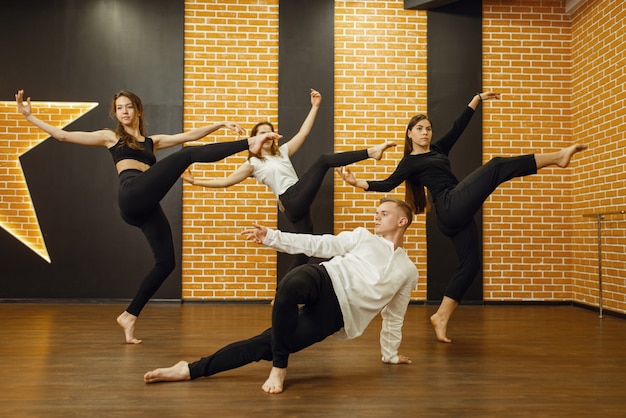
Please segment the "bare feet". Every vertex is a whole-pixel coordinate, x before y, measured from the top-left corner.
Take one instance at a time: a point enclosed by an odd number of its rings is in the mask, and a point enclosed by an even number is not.
[[[559,167],[564,168],[568,166],[571,159],[574,154],[581,151],[587,149],[587,145],[579,144],[575,144],[571,146],[563,149],[558,153],[557,161],[556,163]]]
[[[134,332],[135,324],[137,317],[125,311],[117,317],[117,321],[118,325],[123,328],[127,345],[128,344],[141,344],[143,340],[140,340],[134,337]]]
[[[283,386],[284,380],[286,376],[287,370],[286,368],[281,368],[273,367],[267,380],[262,386],[262,388],[266,393],[275,394],[281,393],[283,390]]]
[[[447,343],[451,343],[453,341],[446,336],[447,330],[447,322],[440,314],[434,313],[430,318],[431,323],[435,331],[438,341]]]
[[[394,147],[398,144],[397,143],[388,141],[384,143],[368,149],[368,155],[370,158],[374,158],[376,160],[380,160],[382,157],[384,152],[387,148]]]
[[[159,368],[149,372],[145,373],[144,378],[144,383],[150,383],[179,381],[190,380],[190,374],[188,364],[188,362],[184,361],[180,361],[174,365],[168,368]]]
[[[253,154],[259,154],[262,148],[264,143],[270,141],[282,139],[282,135],[277,134],[273,132],[268,132],[254,137],[248,138],[248,145],[249,151]]]

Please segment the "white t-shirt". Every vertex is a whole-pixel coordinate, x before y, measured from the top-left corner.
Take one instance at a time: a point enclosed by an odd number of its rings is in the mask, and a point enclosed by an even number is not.
[[[326,269],[331,279],[343,314],[344,326],[335,336],[349,339],[359,337],[374,317],[380,312],[383,319],[380,340],[383,362],[397,363],[398,359],[397,353],[402,339],[402,326],[412,290],[416,287],[418,276],[417,269],[402,247],[394,251],[392,242],[373,234],[364,228],[358,228],[353,231],[342,232],[337,235],[315,235],[288,233],[269,229],[263,244],[279,251],[294,254],[304,253],[309,256],[333,259],[321,263]]]
[[[295,170],[289,157],[287,143],[279,147],[279,154],[275,156],[265,156],[263,161],[256,157],[251,157],[247,162],[254,167],[253,176],[260,182],[267,185],[277,197],[278,197],[299,180]]]

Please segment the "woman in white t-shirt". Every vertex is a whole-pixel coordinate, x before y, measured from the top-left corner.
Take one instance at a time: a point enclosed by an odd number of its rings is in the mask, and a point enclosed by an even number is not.
[[[205,187],[218,188],[228,187],[241,182],[250,177],[254,177],[260,182],[267,185],[277,197],[279,208],[293,225],[296,233],[313,233],[313,226],[310,214],[310,207],[320,188],[325,175],[329,168],[348,165],[369,158],[380,159],[387,148],[395,146],[396,142],[387,142],[368,149],[332,154],[322,154],[299,179],[290,158],[302,145],[312,129],[322,98],[318,91],[310,89],[311,109],[296,135],[279,147],[276,141],[269,141],[264,144],[259,153],[255,154],[250,153],[247,161],[227,177],[219,179],[195,179],[189,170],[183,175],[183,179],[191,184]],[[259,122],[252,130],[251,136],[260,135],[267,132],[274,132],[274,126],[269,122]],[[289,270],[308,261],[308,257],[302,254],[296,257]]]

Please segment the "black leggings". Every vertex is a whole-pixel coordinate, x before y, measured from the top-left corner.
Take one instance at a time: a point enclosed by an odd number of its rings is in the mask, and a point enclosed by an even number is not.
[[[324,267],[317,265],[303,265],[289,272],[278,286],[272,314],[272,327],[252,338],[227,345],[211,355],[189,364],[190,375],[191,379],[211,375],[262,360],[273,361],[273,367],[287,368],[289,354],[294,353],[325,339],[343,327],[343,318],[331,280]],[[298,304],[304,304],[303,308],[298,308]]]
[[[359,150],[333,154],[322,154],[306,172],[300,177],[299,181],[292,186],[279,196],[280,201],[285,210],[285,216],[294,227],[294,232],[301,233],[313,233],[313,225],[310,212],[310,208],[320,188],[324,178],[329,168],[345,166],[369,158],[368,150]],[[297,254],[294,259],[288,270],[289,271],[296,267],[307,263],[309,258],[303,254]]]
[[[118,198],[121,215],[125,222],[141,229],[149,244],[154,255],[155,265],[142,281],[138,291],[126,311],[137,317],[145,305],[158,289],[175,267],[175,257],[173,241],[169,223],[160,206],[160,202],[179,178],[188,166],[197,162],[213,162],[249,148],[247,139],[232,142],[210,144],[199,146],[187,146],[157,162],[144,172],[137,170],[125,170],[119,175],[120,181]]]
[[[481,267],[480,250],[480,244],[477,227],[474,220],[474,215],[481,207],[489,195],[501,184],[514,178],[538,173],[534,155],[525,155],[514,157],[496,157],[474,171],[456,186],[443,193],[435,202],[440,230],[452,239],[459,261],[459,265],[444,294],[459,303]]]

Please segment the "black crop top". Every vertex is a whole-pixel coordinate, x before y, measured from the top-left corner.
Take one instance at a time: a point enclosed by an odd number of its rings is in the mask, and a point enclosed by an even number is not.
[[[156,162],[156,158],[154,154],[152,138],[146,137],[144,142],[141,143],[144,149],[138,150],[133,149],[121,144],[121,140],[115,145],[109,149],[110,152],[115,163],[125,159],[130,159],[142,162],[150,166]]]

